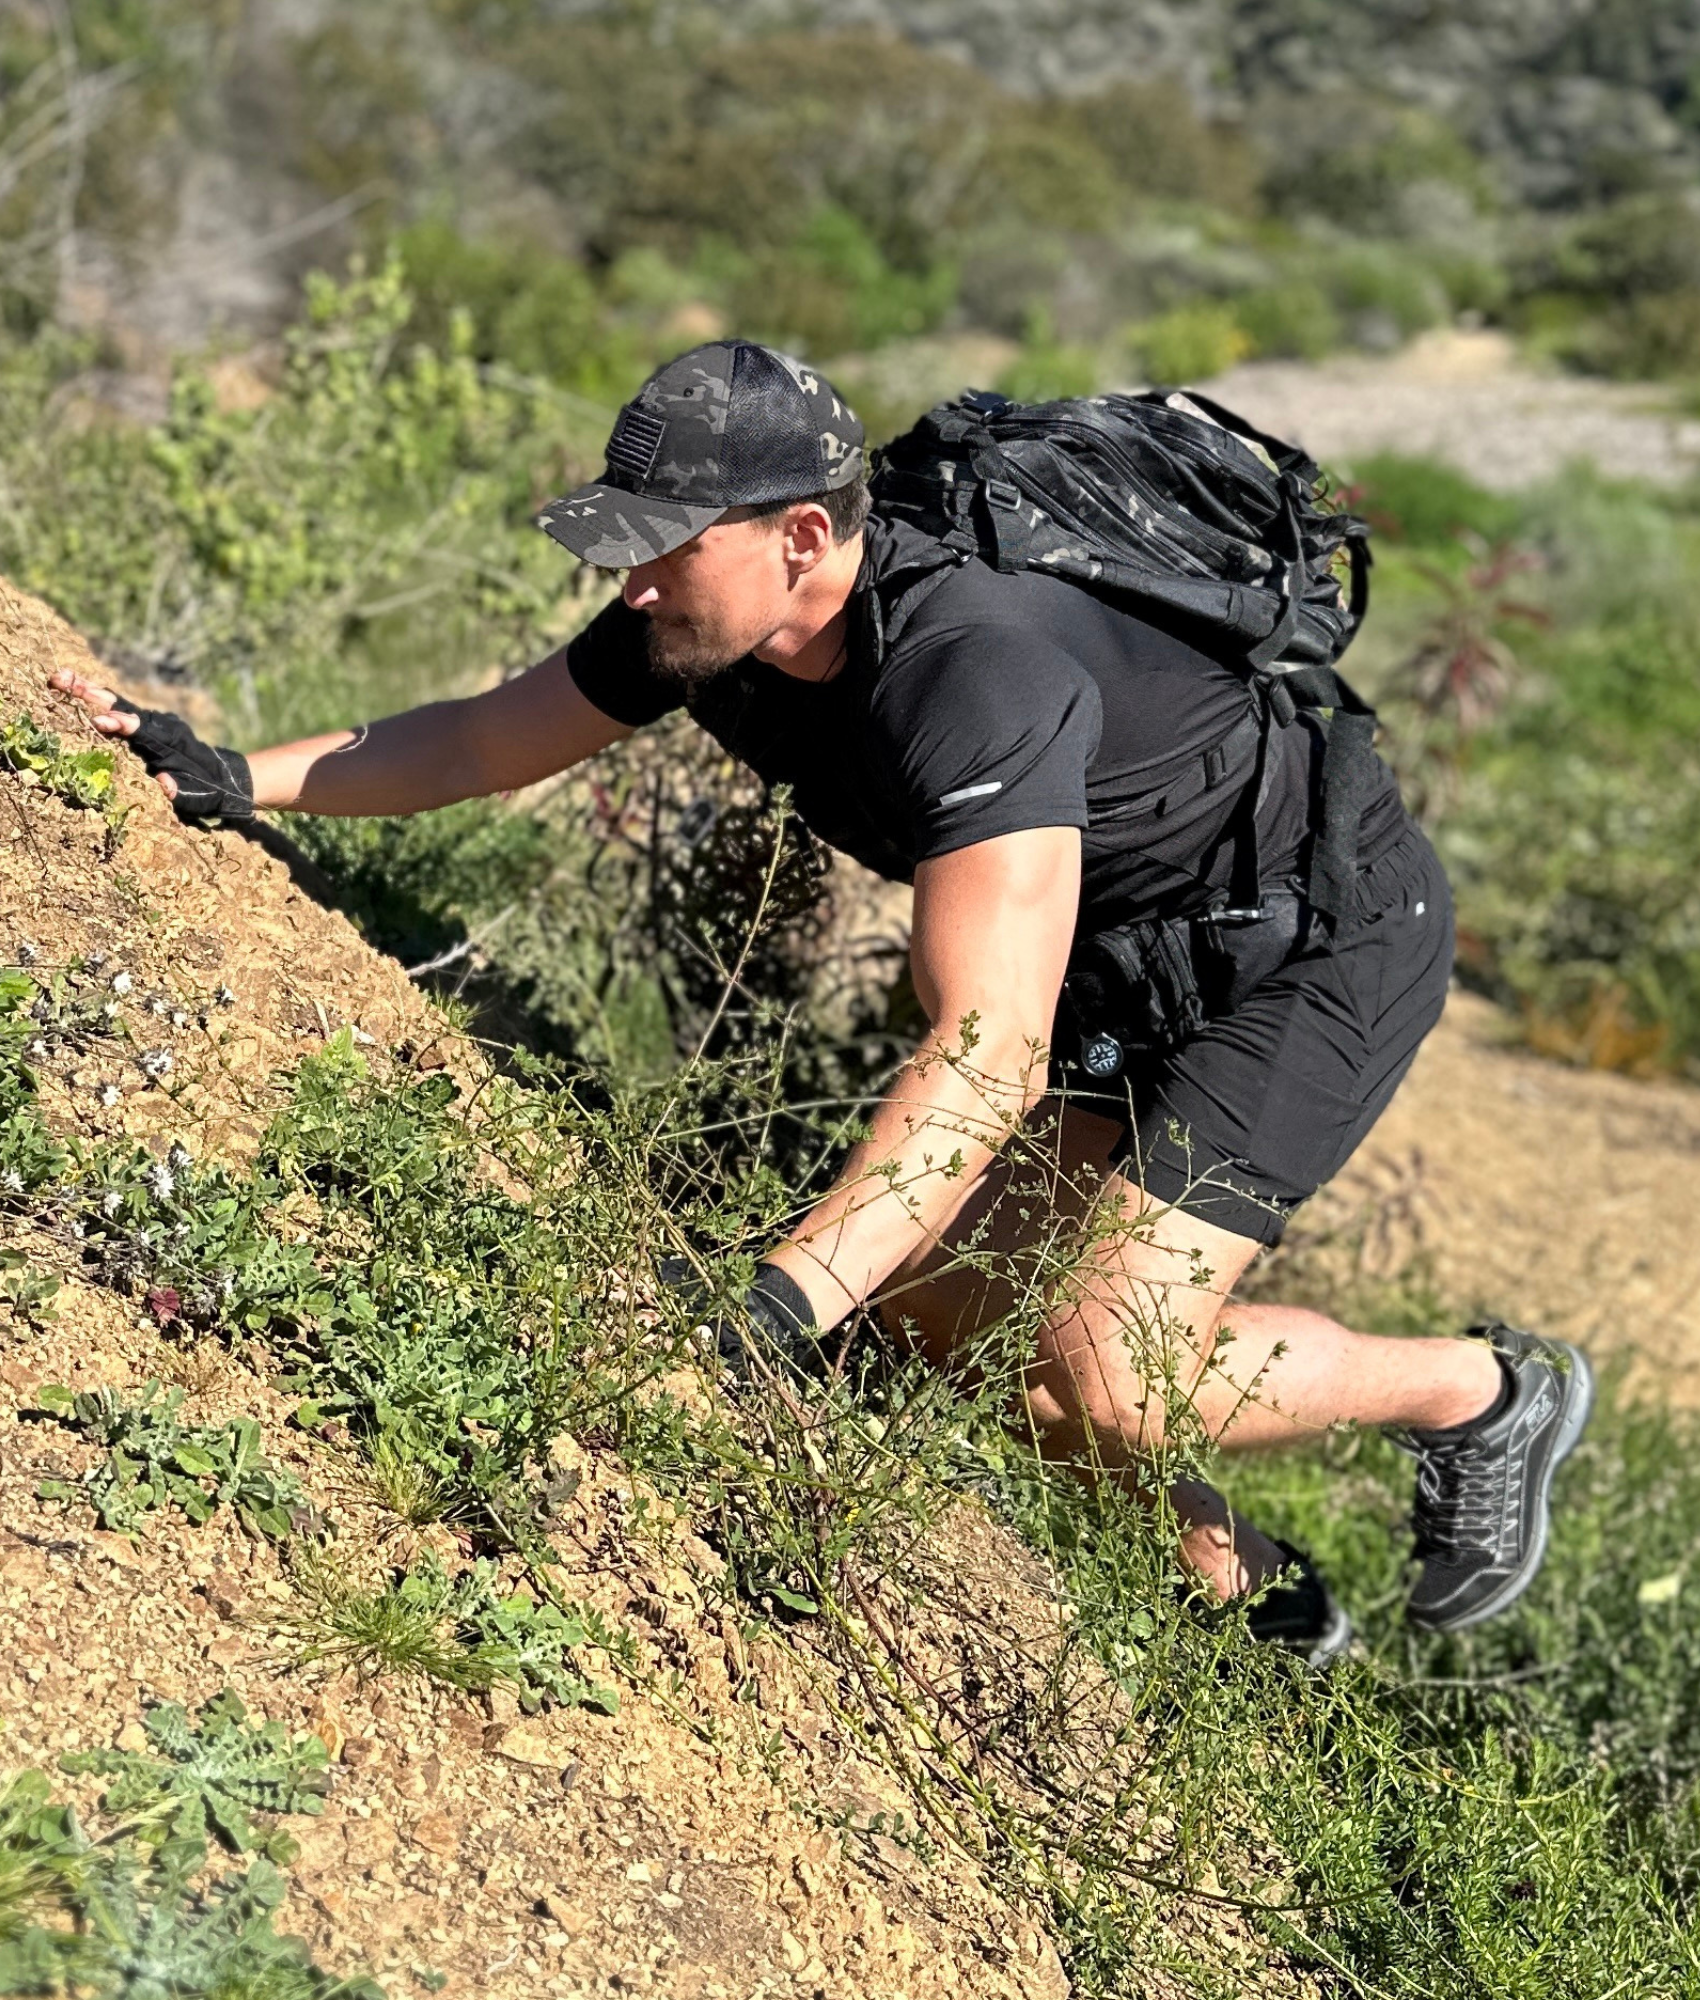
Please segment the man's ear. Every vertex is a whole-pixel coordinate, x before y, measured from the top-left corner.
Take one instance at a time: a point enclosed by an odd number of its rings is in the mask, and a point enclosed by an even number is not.
[[[818,565],[833,547],[832,521],[823,507],[810,502],[800,504],[793,510],[784,530],[787,562],[795,575],[805,574]]]

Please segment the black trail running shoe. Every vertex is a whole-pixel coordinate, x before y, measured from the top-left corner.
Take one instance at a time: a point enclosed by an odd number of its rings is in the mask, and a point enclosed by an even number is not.
[[[1420,1571],[1406,1610],[1410,1622],[1426,1629],[1450,1631],[1471,1627],[1504,1611],[1524,1592],[1538,1571],[1546,1550],[1552,1477],[1579,1440],[1592,1408],[1593,1380],[1587,1360],[1576,1347],[1493,1322],[1470,1328],[1469,1336],[1489,1340],[1500,1357],[1511,1393],[1495,1416],[1449,1432],[1407,1432],[1394,1440],[1416,1457],[1419,1469],[1412,1525]]]
[[[1353,1637],[1352,1621],[1332,1595],[1309,1558],[1287,1542],[1276,1542],[1297,1577],[1270,1586],[1247,1612],[1247,1627],[1258,1642],[1278,1645],[1301,1656],[1312,1667],[1323,1667],[1343,1653]]]

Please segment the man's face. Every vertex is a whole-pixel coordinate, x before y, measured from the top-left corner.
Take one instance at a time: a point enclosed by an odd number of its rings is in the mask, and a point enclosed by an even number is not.
[[[649,656],[657,669],[687,686],[705,681],[768,641],[783,623],[789,580],[785,536],[771,523],[749,519],[750,510],[736,510],[678,548],[627,572],[623,593],[625,603],[649,616]]]

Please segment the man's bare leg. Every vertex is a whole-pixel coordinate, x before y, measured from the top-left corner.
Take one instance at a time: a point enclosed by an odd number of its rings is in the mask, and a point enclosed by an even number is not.
[[[1390,1338],[1359,1333],[1307,1308],[1237,1303],[1230,1296],[1259,1245],[1180,1210],[1159,1208],[1118,1175],[1105,1189],[1105,1202],[1121,1205],[1124,1225],[1091,1244],[1069,1288],[1070,1302],[1044,1326],[1027,1387],[1035,1420],[1071,1447],[1113,1462],[1130,1481],[1171,1428],[1182,1404],[1202,1431],[1225,1449],[1255,1449],[1294,1443],[1345,1422],[1439,1430],[1467,1422],[1494,1403],[1502,1380],[1498,1359],[1484,1344],[1452,1338]],[[1213,1489],[1189,1481],[1172,1489],[1186,1561],[1225,1597],[1255,1586],[1282,1565],[1281,1553],[1260,1532],[1234,1517]]]
[[[1179,1210],[1158,1208],[1108,1164],[1118,1126],[1051,1101],[1034,1117],[1036,1143],[1022,1160],[1001,1162],[969,1193],[953,1224],[951,1241],[899,1275],[885,1295],[887,1314],[910,1321],[927,1350],[942,1362],[1041,1290],[1052,1296],[1026,1376],[1027,1404],[1048,1450],[1088,1463],[1143,1493],[1149,1489],[1150,1455],[1172,1428],[1172,1412],[1184,1403],[1203,1432],[1230,1450],[1291,1443],[1345,1421],[1442,1429],[1467,1421],[1494,1402],[1501,1380],[1496,1356],[1479,1342],[1362,1335],[1305,1308],[1231,1303],[1231,1292],[1260,1246]],[[1225,1598],[1256,1586],[1284,1565],[1280,1551],[1202,1482],[1177,1482],[1171,1489],[1185,1562]],[[991,1273],[961,1260],[963,1247],[991,1255]]]

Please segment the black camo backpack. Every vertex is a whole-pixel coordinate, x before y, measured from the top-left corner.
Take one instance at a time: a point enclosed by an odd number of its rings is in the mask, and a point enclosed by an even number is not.
[[[1260,698],[1264,735],[1307,711],[1326,732],[1320,819],[1307,888],[1310,904],[1333,919],[1351,910],[1358,828],[1373,772],[1374,713],[1335,671],[1368,606],[1368,524],[1328,504],[1318,467],[1308,456],[1199,395],[1156,391],[1023,405],[977,390],[934,410],[875,455],[872,489],[877,513],[920,529],[956,562],[977,556],[1000,570],[1055,574],[1129,606],[1162,606],[1197,623],[1206,647],[1238,666]],[[1265,763],[1261,744],[1247,818],[1251,819]],[[1254,844],[1247,895],[1258,891]]]

